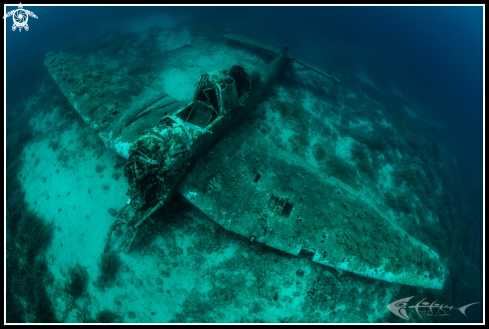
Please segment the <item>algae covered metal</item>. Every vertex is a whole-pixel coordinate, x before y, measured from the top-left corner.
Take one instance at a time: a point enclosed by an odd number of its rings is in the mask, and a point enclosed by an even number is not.
[[[436,253],[385,218],[382,213],[358,192],[346,184],[304,163],[301,159],[289,152],[278,149],[250,125],[245,123],[231,132],[208,154],[204,154],[177,189],[181,194],[198,208],[225,228],[259,242],[294,255],[304,253],[316,262],[342,270],[377,279],[404,284],[441,289],[444,281],[444,269]]]
[[[129,251],[142,223],[177,192],[224,228],[248,238],[294,255],[305,253],[315,262],[368,277],[391,282],[437,289],[442,289],[446,271],[435,252],[394,224],[363,194],[327,173],[311,165],[296,154],[280,147],[275,139],[267,137],[253,125],[253,120],[243,120],[255,108],[288,61],[294,61],[337,83],[338,79],[321,69],[283,52],[261,48],[277,57],[269,64],[259,67],[249,64],[237,64],[227,69],[216,70],[202,75],[192,101],[188,103],[178,101],[158,89],[97,64],[93,64],[75,56],[59,53],[48,53],[44,64],[62,92],[86,122],[96,131],[107,147],[127,159],[124,171],[130,185],[129,199],[112,228],[122,227],[127,231],[122,249]],[[305,124],[301,127],[312,137],[321,129],[318,125]],[[226,36],[234,41],[250,44],[235,36]],[[281,126],[278,118],[272,124]],[[111,236],[109,231],[108,248]]]

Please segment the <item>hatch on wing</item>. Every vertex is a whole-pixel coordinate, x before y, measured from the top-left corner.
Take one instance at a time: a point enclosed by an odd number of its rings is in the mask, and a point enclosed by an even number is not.
[[[96,131],[106,146],[127,159],[129,146],[148,129],[154,127],[158,121],[167,114],[171,114],[175,112],[181,107],[182,103],[153,87],[145,83],[136,80],[124,74],[100,64],[95,64],[79,57],[59,52],[52,52],[45,55],[44,64],[64,95],[88,125]]]
[[[311,166],[290,152],[277,149],[252,127],[251,122],[243,122],[218,143],[213,150],[199,159],[193,169],[179,186],[178,191],[189,201],[224,228],[277,249],[296,255],[303,251],[311,253],[312,260],[322,264],[361,275],[386,281],[429,288],[441,289],[444,281],[444,269],[436,253],[395,225],[351,187]]]

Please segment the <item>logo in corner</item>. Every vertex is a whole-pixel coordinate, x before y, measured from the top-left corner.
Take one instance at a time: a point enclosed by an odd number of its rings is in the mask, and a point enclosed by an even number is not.
[[[407,297],[406,298],[400,299],[386,306],[392,313],[401,318],[405,320],[410,320],[407,311],[409,309],[414,309],[420,317],[431,316],[448,316],[451,314],[449,312],[453,310],[459,310],[462,314],[466,316],[465,311],[468,307],[479,303],[479,302],[468,304],[459,308],[438,303],[436,301],[431,303],[424,301],[428,298],[425,298],[416,304],[412,306],[408,306],[408,302],[415,296]]]
[[[18,7],[18,9],[8,12],[3,18],[13,16],[13,20],[12,31],[14,31],[18,28],[20,33],[23,27],[27,32],[29,29],[29,27],[27,23],[28,21],[28,16],[30,16],[37,19],[38,17],[32,12],[23,8],[22,4],[20,3]]]

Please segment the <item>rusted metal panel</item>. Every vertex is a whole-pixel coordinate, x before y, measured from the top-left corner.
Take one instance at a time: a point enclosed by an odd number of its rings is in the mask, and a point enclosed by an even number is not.
[[[202,76],[192,102],[184,104],[150,86],[107,68],[67,54],[51,53],[46,56],[45,65],[66,97],[86,122],[96,131],[107,146],[128,159],[125,169],[125,174],[131,187],[128,193],[131,199],[125,213],[131,215],[119,218],[127,227],[126,251],[130,249],[139,226],[177,190],[186,198],[224,228],[259,242],[295,255],[303,251],[310,253],[313,261],[339,269],[382,280],[423,287],[441,289],[446,272],[436,253],[398,227],[364,195],[345,183],[311,165],[306,158],[281,147],[273,138],[266,138],[253,127],[253,119],[241,120],[255,107],[283,67],[287,57],[286,50],[269,65],[258,67],[247,64],[237,64],[226,70],[212,71]],[[304,135],[318,136],[322,126],[318,123],[299,127]],[[276,131],[285,126],[294,127],[293,119],[282,118],[275,120]],[[334,79],[310,64],[310,69]]]
[[[302,250],[313,253],[312,260],[322,264],[361,275],[391,282],[440,289],[443,285],[445,272],[437,254],[394,224],[352,188],[338,180],[312,167],[290,152],[279,150],[253,129],[250,122],[242,124],[218,143],[211,153],[203,155],[197,162],[192,172],[188,174],[177,190],[193,204],[224,228],[277,249],[296,255]],[[403,257],[405,249],[411,253],[410,259]]]
[[[138,132],[153,127],[165,112],[172,113],[176,110],[175,106],[168,106],[179,102],[153,87],[99,64],[92,63],[82,58],[60,52],[56,53],[52,52],[45,56],[44,64],[60,89],[71,104],[87,124],[95,130],[108,148],[127,158],[128,146],[117,145],[121,140],[125,143],[133,143],[140,135],[135,136],[134,129]],[[130,125],[132,129],[124,131]],[[120,134],[127,134],[125,137]]]

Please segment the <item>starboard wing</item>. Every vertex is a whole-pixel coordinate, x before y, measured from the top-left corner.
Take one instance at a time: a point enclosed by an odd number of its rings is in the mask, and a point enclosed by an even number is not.
[[[179,186],[178,191],[194,205],[223,227],[241,235],[297,256],[301,251],[310,253],[313,261],[368,277],[410,285],[439,289],[443,286],[445,271],[436,253],[395,225],[361,193],[281,146],[277,139],[266,137],[253,127],[257,120],[252,118],[239,124],[208,153],[198,160],[193,169]],[[61,53],[46,54],[45,65],[62,92],[88,125],[96,131],[107,146],[126,158],[130,145],[148,129],[154,126],[164,115],[176,112],[183,104],[155,88],[102,65],[94,64],[81,58]],[[296,132],[302,128],[302,135],[320,136],[321,125],[316,124],[306,125],[291,125]],[[273,124],[281,129],[287,125],[277,117]],[[310,117],[306,122],[312,122],[318,118]],[[304,117],[308,113],[299,113]]]
[[[308,253],[315,262],[368,277],[398,283],[429,288],[441,289],[444,281],[444,269],[436,253],[395,225],[362,195],[348,185],[309,164],[291,152],[278,148],[276,144],[254,127],[253,119],[241,123],[215,146],[212,151],[200,158],[181,184],[178,190],[185,198],[224,228],[248,238],[294,255],[304,252]]]
[[[113,150],[120,155],[127,158],[130,145],[148,129],[154,127],[159,120],[167,114],[171,114],[175,112],[181,107],[182,103],[148,84],[139,81],[104,65],[94,63],[79,57],[59,52],[52,52],[45,55],[44,64],[57,85],[71,104],[89,126],[95,130],[108,148]]]

